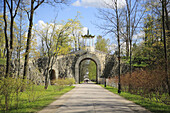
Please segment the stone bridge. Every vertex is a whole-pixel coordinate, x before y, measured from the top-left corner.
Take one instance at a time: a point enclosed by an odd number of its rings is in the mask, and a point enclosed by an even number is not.
[[[105,61],[107,54],[103,52],[97,51],[90,51],[78,50],[80,51],[73,52],[67,55],[63,56],[59,56],[57,60],[58,64],[57,67],[58,65],[58,76],[56,73],[56,77],[57,75],[58,77],[63,74],[64,74],[68,77],[74,77],[76,82],[76,83],[80,83],[80,65],[82,61],[86,60],[90,60],[94,61],[94,62],[96,65],[96,80],[97,84],[102,75],[102,73],[105,67]]]
[[[76,82],[76,83],[80,83],[80,65],[82,61],[87,60],[93,60],[96,65],[96,82],[98,83],[102,82],[102,78],[104,77],[108,77],[115,76],[118,74],[118,62],[116,56],[107,54],[103,52],[96,50],[90,51],[92,50],[87,49],[86,50],[82,50],[76,51],[66,55],[62,55],[57,57],[57,61],[56,62],[53,66],[52,70],[48,70],[51,71],[52,71],[52,73],[49,77],[50,80],[56,79],[61,77],[74,78]],[[46,67],[45,64],[47,64],[41,61],[44,61],[44,58],[41,58],[40,62],[38,63],[40,70],[44,68],[41,67]],[[126,72],[128,68],[126,67],[128,66],[123,63],[121,65],[121,71],[122,73]]]
[[[96,65],[96,82],[99,83],[103,82],[103,77],[107,77],[106,78],[118,75],[118,64],[117,57],[113,55],[110,55],[100,51],[96,50],[95,49],[91,50],[88,48],[85,49],[87,50],[81,50],[70,53],[70,54],[58,56],[56,61],[52,68],[53,69],[48,71],[52,71],[52,74],[48,77],[49,81],[64,77],[70,78],[74,78],[76,82],[76,83],[80,83],[80,64],[85,60],[93,60]],[[43,84],[45,80],[44,71],[47,67],[47,63],[48,59],[47,57],[41,57],[43,58],[35,59],[30,59],[29,64],[29,72],[27,76],[27,78],[39,84]],[[128,71],[128,66],[124,63],[121,60],[121,73],[124,73]],[[18,66],[17,60],[14,60],[11,65],[13,70],[12,71],[12,72],[17,74],[17,64]],[[20,74],[22,78],[23,73],[24,61],[21,61],[20,70],[21,68]],[[16,76],[18,75],[13,75]]]

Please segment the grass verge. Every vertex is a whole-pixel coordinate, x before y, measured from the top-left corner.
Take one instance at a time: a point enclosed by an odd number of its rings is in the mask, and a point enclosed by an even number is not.
[[[56,88],[58,87],[54,86],[49,86],[47,90],[44,90],[44,86],[35,86],[35,88],[34,92],[30,91],[23,92],[23,93],[19,95],[19,100],[20,100],[18,104],[18,108],[16,108],[16,103],[14,99],[13,101],[13,105],[11,107],[10,111],[7,112],[11,113],[32,113],[36,112],[40,110],[51,103],[57,99],[62,95],[74,88],[74,86],[65,86],[61,91],[57,91]],[[0,113],[4,111],[2,110],[0,110]]]
[[[147,109],[152,112],[157,113],[170,113],[170,105],[167,105],[163,103],[159,103],[154,101],[151,101],[147,98],[141,97],[140,95],[136,95],[125,92],[121,92],[120,96],[121,96],[128,100],[132,101],[137,104]],[[102,87],[110,91],[111,92],[116,93],[114,94],[118,94],[118,90],[115,88],[109,86],[105,87],[103,86],[105,85],[101,85]]]

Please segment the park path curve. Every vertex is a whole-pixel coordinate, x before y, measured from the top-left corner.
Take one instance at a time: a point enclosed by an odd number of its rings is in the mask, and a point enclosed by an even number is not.
[[[112,93],[98,85],[91,83],[87,83],[89,84],[79,84],[72,90],[60,97],[60,98],[49,105],[42,110],[37,113],[151,113],[151,112],[140,106],[135,104],[134,103],[123,98],[118,95]]]

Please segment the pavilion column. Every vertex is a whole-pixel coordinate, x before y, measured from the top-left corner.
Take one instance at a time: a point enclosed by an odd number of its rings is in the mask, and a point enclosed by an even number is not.
[[[85,39],[85,46],[87,46],[87,39]]]
[[[89,47],[91,47],[91,36],[89,39]]]

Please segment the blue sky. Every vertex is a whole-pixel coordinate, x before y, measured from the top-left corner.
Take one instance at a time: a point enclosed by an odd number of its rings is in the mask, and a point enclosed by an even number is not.
[[[82,18],[78,19],[80,20],[82,25],[85,27],[89,28],[90,32],[90,34],[98,36],[98,35],[102,35],[102,30],[101,32],[98,28],[97,30],[96,26],[92,23],[96,22],[97,18],[96,18],[95,14],[97,14],[97,8],[95,7],[79,6],[74,6],[71,4],[68,6],[65,5],[61,7],[53,7],[49,5],[45,5],[47,4],[40,6],[36,11],[36,13],[34,17],[34,24],[37,24],[39,20],[41,20],[45,22],[46,24],[46,22],[50,23],[53,19],[54,21],[55,16],[57,16],[57,21],[60,22],[62,21],[60,20],[64,20],[67,21],[67,19],[74,19],[77,14],[77,10],[78,11],[82,14],[81,15]],[[78,0],[73,0],[72,4],[73,3],[74,3]],[[98,1],[96,0],[91,0],[94,1]]]
[[[66,21],[69,19],[74,19],[77,14],[78,10],[81,14],[81,17],[83,17],[79,19],[83,27],[86,27],[90,30],[90,34],[97,36],[100,35],[105,35],[101,32],[103,31],[99,29],[94,25],[94,23],[98,23],[98,25],[104,21],[99,20],[95,15],[99,14],[97,8],[106,8],[103,4],[107,3],[108,4],[112,5],[113,4],[112,0],[71,0],[71,2],[69,6],[65,5],[59,6],[54,7],[46,4],[41,5],[36,11],[36,13],[34,17],[34,24],[38,24],[38,23],[40,20],[46,23],[47,22],[49,23],[54,20],[57,15],[57,21],[60,22],[63,20]],[[109,38],[114,47],[116,43],[117,45],[117,41],[115,37],[113,40],[113,36],[109,35],[108,35],[103,38]],[[120,8],[125,6],[125,0],[118,0],[118,8]]]

